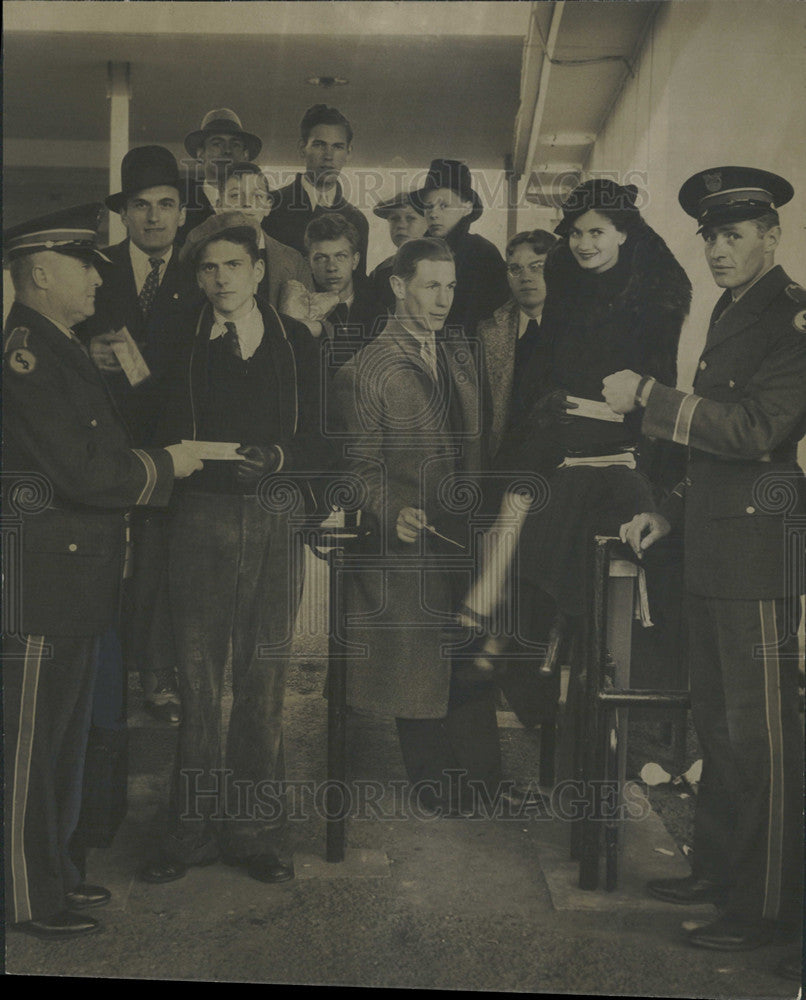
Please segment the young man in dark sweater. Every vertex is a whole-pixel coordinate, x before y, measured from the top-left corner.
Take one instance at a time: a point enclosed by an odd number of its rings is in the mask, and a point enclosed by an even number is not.
[[[273,495],[272,474],[303,483],[302,473],[321,471],[324,463],[319,412],[318,349],[307,328],[254,295],[265,268],[257,246],[259,228],[252,217],[232,211],[210,218],[190,233],[181,255],[193,268],[207,301],[192,326],[183,332],[168,389],[161,434],[195,440],[200,451],[213,459],[180,497],[171,530],[169,568],[170,605],[177,652],[177,671],[183,711],[168,827],[161,841],[161,854],[140,871],[144,881],[166,882],[183,876],[188,865],[204,865],[219,859],[246,867],[251,876],[269,883],[291,880],[294,873],[284,829],[282,714],[287,664],[302,581],[302,562],[292,536],[291,517],[303,514],[302,498],[294,509]],[[226,748],[221,754],[221,704],[225,665],[231,648],[233,702]]]

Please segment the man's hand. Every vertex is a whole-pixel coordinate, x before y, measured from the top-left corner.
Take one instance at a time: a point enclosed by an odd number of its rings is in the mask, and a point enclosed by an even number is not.
[[[603,397],[614,413],[623,414],[631,413],[637,407],[636,394],[641,379],[640,375],[630,370],[623,370],[606,377],[603,381]]]
[[[173,463],[174,477],[178,479],[186,478],[196,471],[203,469],[203,462],[197,458],[192,448],[180,443],[166,446],[165,450],[170,454]]]
[[[281,450],[274,446],[242,445],[237,449],[237,453],[244,456],[243,460],[237,463],[235,467],[236,478],[243,485],[249,485],[256,484],[263,476],[276,471],[280,465],[282,455]]]
[[[423,510],[410,507],[404,507],[399,512],[396,524],[396,532],[399,540],[406,543],[412,543],[416,541],[419,535],[425,528],[427,524],[427,517]]]
[[[110,373],[122,372],[122,368],[112,348],[112,344],[126,344],[126,339],[121,331],[97,335],[91,339],[89,347],[90,356],[98,369],[103,372]]]
[[[631,521],[622,525],[619,531],[619,536],[622,542],[628,544],[639,559],[643,557],[643,552],[660,539],[669,534],[671,527],[668,521],[659,513],[642,513],[633,517]]]
[[[540,426],[555,422],[566,423],[571,421],[570,411],[578,408],[578,404],[568,400],[566,393],[562,390],[556,389],[540,398],[536,403],[532,412]]]

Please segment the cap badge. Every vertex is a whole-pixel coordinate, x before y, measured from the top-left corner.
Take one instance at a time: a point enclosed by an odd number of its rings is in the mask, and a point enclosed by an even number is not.
[[[713,194],[721,190],[722,186],[722,171],[714,171],[703,174],[703,181],[708,192]]]

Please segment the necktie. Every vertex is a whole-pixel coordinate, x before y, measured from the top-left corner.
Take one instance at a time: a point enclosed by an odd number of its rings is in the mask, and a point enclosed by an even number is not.
[[[144,318],[147,318],[155,300],[159,286],[159,281],[160,267],[163,263],[162,258],[155,258],[149,257],[149,262],[151,269],[144,282],[140,293],[138,299],[139,306]]]
[[[234,322],[228,321],[224,323],[225,331],[223,338],[225,346],[237,358],[242,359],[242,354],[236,326]]]
[[[526,326],[524,333],[519,339],[516,348],[516,365],[520,368],[530,357],[536,346],[539,337],[540,329],[536,319],[529,319]]]
[[[330,313],[329,320],[334,327],[343,325],[347,323],[349,318],[349,308],[346,302],[339,302]]]
[[[429,338],[420,342],[420,351],[421,357],[432,377],[436,382],[437,378],[437,361],[435,347],[433,340]]]

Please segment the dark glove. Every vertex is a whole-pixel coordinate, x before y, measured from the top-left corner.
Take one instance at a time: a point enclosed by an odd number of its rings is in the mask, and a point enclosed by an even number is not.
[[[556,389],[538,399],[532,408],[531,417],[537,422],[538,426],[545,427],[553,423],[568,423],[572,418],[568,412],[578,408],[578,403],[569,402],[565,392],[561,389]]]
[[[279,448],[274,446],[242,445],[237,449],[237,453],[244,456],[244,460],[237,463],[235,467],[235,473],[239,483],[243,485],[251,485],[257,483],[263,476],[277,471],[281,463],[282,454]]]

